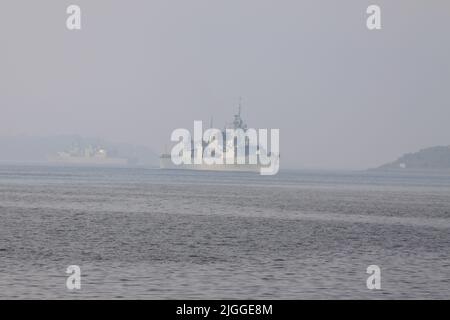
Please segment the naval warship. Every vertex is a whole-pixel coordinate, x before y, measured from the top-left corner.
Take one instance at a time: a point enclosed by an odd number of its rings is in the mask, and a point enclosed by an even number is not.
[[[131,163],[130,162],[129,159],[111,156],[106,148],[101,148],[103,147],[89,145],[85,147],[75,145],[68,150],[57,152],[56,156],[50,156],[48,161],[55,164],[68,165],[95,166],[125,166]]]
[[[262,167],[267,167],[259,163],[259,158],[256,164],[249,163],[249,150],[251,150],[248,139],[245,139],[245,159],[242,161],[238,161],[237,150],[237,138],[229,139],[227,141],[226,132],[227,129],[242,129],[244,133],[248,130],[247,124],[243,120],[241,116],[241,106],[239,104],[238,113],[234,115],[234,118],[232,122],[225,125],[225,129],[221,130],[223,141],[223,159],[227,159],[227,151],[229,156],[231,153],[234,160],[232,164],[228,163],[220,164],[194,164],[194,159],[196,151],[193,147],[193,142],[191,142],[192,149],[191,150],[191,164],[174,164],[171,158],[171,154],[167,152],[160,155],[160,169],[166,169],[198,170],[213,171],[229,171],[252,172],[260,172]],[[257,144],[253,149],[259,154],[263,150]],[[208,143],[203,142],[203,151]],[[212,129],[212,120],[210,126]],[[234,148],[233,152],[229,151]]]

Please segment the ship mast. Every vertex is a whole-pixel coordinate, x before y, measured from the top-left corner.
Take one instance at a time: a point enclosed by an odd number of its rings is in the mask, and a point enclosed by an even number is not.
[[[234,129],[246,129],[246,125],[244,123],[241,117],[242,103],[242,97],[239,98],[238,109],[238,114],[235,115],[233,123]]]
[[[238,114],[240,119],[241,113],[242,101],[242,97],[239,97],[238,110]]]

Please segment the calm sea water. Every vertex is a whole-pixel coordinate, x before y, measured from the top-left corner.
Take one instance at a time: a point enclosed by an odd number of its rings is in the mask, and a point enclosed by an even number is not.
[[[354,298],[383,299],[414,298],[450,298],[450,174],[386,174],[367,172],[283,172],[273,177],[264,177],[254,174],[168,171],[153,169],[102,169],[2,165],[0,169],[0,298],[55,298],[60,299],[129,298],[133,299],[190,298],[198,299],[235,298],[301,299]],[[81,266],[82,286],[80,291],[66,290],[66,267],[73,264]],[[374,264],[381,267],[381,290],[373,291],[366,288],[366,267]]]

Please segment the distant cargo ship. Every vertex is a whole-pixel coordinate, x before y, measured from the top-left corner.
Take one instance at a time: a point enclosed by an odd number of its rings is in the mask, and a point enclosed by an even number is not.
[[[130,160],[126,158],[114,157],[109,156],[108,151],[104,148],[99,147],[95,146],[89,146],[84,148],[77,147],[73,147],[66,151],[57,152],[56,156],[51,156],[48,160],[53,163],[61,164],[95,166],[125,166],[130,164]]]

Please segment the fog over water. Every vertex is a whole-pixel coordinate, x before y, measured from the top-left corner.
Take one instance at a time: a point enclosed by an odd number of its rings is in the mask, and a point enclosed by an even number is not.
[[[408,152],[431,146],[450,144],[450,90],[450,44],[447,38],[450,27],[450,1],[375,1],[382,8],[382,31],[369,31],[366,27],[366,8],[374,1],[358,0],[346,1],[190,0],[120,1],[116,0],[76,1],[82,10],[82,31],[66,30],[66,8],[75,1],[41,1],[3,0],[0,15],[0,36],[2,40],[0,56],[0,136],[77,134],[142,145],[161,152],[175,127],[192,129],[194,119],[209,122],[211,115],[219,128],[236,113],[238,97],[243,97],[243,117],[251,128],[280,128],[282,167],[360,169],[377,166]]]

